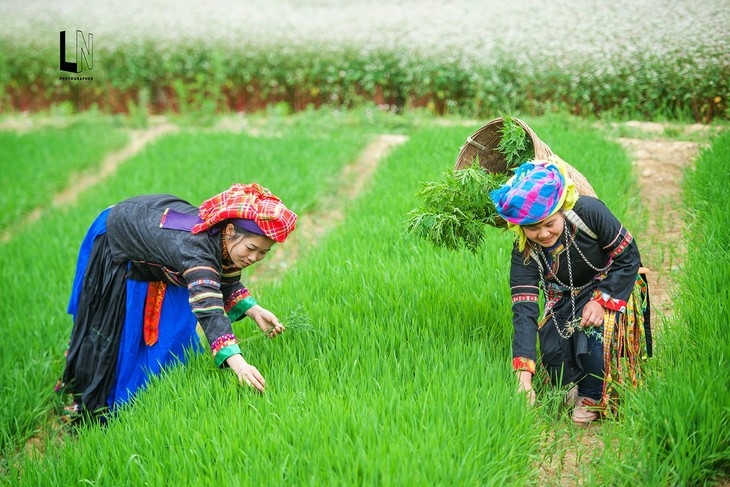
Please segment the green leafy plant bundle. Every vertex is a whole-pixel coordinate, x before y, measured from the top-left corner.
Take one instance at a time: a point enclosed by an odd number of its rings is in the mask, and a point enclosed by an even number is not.
[[[408,213],[406,234],[414,234],[439,247],[455,250],[465,247],[475,253],[483,240],[485,224],[494,223],[496,215],[496,210],[489,196],[489,191],[498,187],[510,177],[506,174],[489,174],[475,160],[471,165],[461,170],[453,170],[445,173],[441,181],[424,183],[418,195],[423,202],[421,206]]]
[[[287,331],[293,331],[297,333],[310,333],[315,331],[315,329],[311,322],[311,319],[307,311],[300,305],[290,311],[287,316],[279,321],[286,327]],[[269,337],[269,332],[260,332],[239,341],[244,342],[255,340],[266,337]]]
[[[424,182],[417,196],[423,202],[419,207],[410,211],[406,223],[406,235],[415,234],[436,246],[454,250],[465,248],[475,253],[483,241],[485,225],[490,224],[496,226],[498,215],[488,193],[503,185],[511,175],[510,170],[521,163],[534,158],[534,149],[531,139],[527,137],[524,129],[509,116],[503,116],[503,123],[500,141],[496,149],[506,158],[508,171],[504,173],[489,173],[481,166],[477,157],[466,168],[445,172],[440,182]]]
[[[527,137],[524,128],[516,123],[512,117],[503,114],[503,123],[501,131],[502,136],[498,145],[497,150],[506,157],[508,169],[516,167],[523,162],[534,159],[534,148],[531,139]]]

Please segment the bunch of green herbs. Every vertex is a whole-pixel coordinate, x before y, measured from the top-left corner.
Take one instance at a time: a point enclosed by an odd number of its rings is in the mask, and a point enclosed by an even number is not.
[[[490,174],[475,160],[472,164],[461,170],[453,170],[445,173],[441,181],[423,183],[418,196],[423,202],[422,206],[409,212],[408,216],[406,234],[414,234],[429,241],[436,246],[454,250],[464,247],[475,253],[483,241],[485,224],[495,223],[496,210],[489,196],[489,192],[503,184],[508,178],[508,174]]]
[[[302,332],[312,332],[315,330],[311,322],[309,315],[305,309],[300,305],[290,311],[287,316],[280,320],[287,330],[287,331]],[[270,330],[261,332],[241,340],[243,342],[269,337]]]
[[[440,182],[430,182],[422,183],[422,187],[417,196],[423,202],[421,206],[408,213],[406,235],[414,234],[429,241],[435,246],[455,250],[465,248],[475,253],[483,241],[485,224],[498,226],[498,215],[495,207],[489,196],[490,192],[505,184],[511,175],[511,169],[526,161],[534,158],[534,150],[532,140],[526,136],[525,130],[509,116],[504,115],[500,141],[496,149],[505,157],[507,164],[507,173],[489,173],[479,163],[478,157],[469,165],[463,169],[446,172]]]
[[[503,122],[501,132],[501,137],[497,149],[501,154],[505,156],[507,163],[507,168],[513,168],[526,161],[534,159],[534,147],[531,139],[527,137],[524,128],[515,122],[513,118],[507,115],[502,115]]]

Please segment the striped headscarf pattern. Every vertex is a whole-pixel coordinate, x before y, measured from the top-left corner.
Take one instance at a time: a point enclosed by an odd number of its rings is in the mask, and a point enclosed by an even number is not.
[[[238,219],[253,220],[266,236],[277,242],[283,242],[296,227],[297,215],[286,207],[279,198],[275,196],[267,189],[256,183],[249,184],[234,184],[227,190],[203,202],[199,208],[199,217],[203,221],[192,228],[192,233],[196,234],[209,229],[221,222],[230,219]]]

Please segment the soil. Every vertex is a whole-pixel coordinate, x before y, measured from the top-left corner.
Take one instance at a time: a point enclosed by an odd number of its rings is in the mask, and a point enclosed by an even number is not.
[[[653,316],[657,325],[661,325],[661,318],[671,314],[672,306],[671,296],[672,276],[680,267],[685,250],[684,241],[684,221],[681,184],[685,172],[693,163],[699,152],[699,145],[695,142],[681,141],[620,138],[619,142],[631,153],[641,193],[641,202],[646,214],[646,226],[635,230],[635,234],[641,250],[645,266],[649,268],[649,282]]]

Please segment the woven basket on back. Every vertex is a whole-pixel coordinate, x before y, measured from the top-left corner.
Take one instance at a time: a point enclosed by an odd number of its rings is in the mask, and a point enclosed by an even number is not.
[[[507,158],[497,150],[502,135],[503,119],[500,117],[487,123],[468,138],[466,142],[461,148],[455,164],[455,170],[462,169],[473,162],[477,157],[481,166],[489,173],[507,173]],[[532,142],[534,149],[534,160],[546,160],[554,154],[551,150],[532,130],[525,122],[513,117],[514,122],[524,129],[526,135]],[[574,181],[578,194],[596,197],[595,191],[585,177],[576,169],[569,164],[565,162],[569,177]],[[493,226],[502,227],[506,226],[506,222],[499,217]]]

